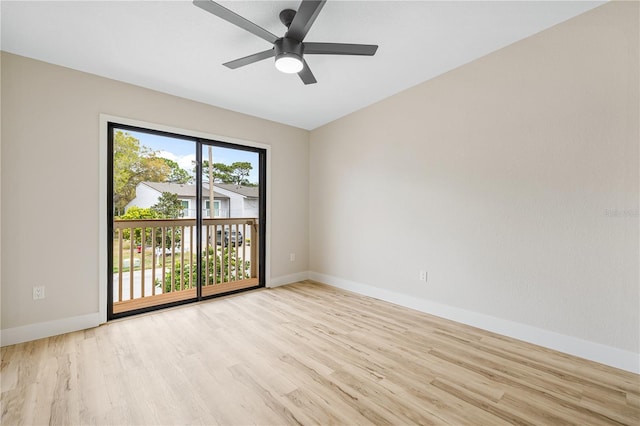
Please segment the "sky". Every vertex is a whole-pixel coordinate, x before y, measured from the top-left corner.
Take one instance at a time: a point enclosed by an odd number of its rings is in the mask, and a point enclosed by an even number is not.
[[[180,167],[192,173],[194,168],[196,144],[190,141],[136,131],[126,130],[126,132],[139,140],[141,145],[147,146],[154,151],[156,151],[158,156],[172,160],[178,163]],[[249,181],[253,183],[258,183],[258,153],[219,147],[213,146],[213,163],[223,163],[229,165],[235,162],[250,162],[253,168],[249,177]],[[203,149],[203,160],[208,161],[208,148],[206,145]]]

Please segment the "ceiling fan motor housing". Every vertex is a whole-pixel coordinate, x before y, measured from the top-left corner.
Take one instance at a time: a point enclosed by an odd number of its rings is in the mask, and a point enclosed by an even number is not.
[[[301,60],[303,55],[303,43],[294,39],[285,37],[277,40],[274,44],[275,55],[276,59],[282,57],[293,56]]]

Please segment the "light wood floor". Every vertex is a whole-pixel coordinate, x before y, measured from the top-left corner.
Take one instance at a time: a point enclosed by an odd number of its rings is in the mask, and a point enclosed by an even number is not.
[[[323,285],[305,282],[269,290],[260,290],[111,323],[97,328],[2,348],[2,425],[59,424],[221,424],[225,425],[336,424],[452,424],[457,425],[542,424],[640,424],[640,376],[628,373]]]

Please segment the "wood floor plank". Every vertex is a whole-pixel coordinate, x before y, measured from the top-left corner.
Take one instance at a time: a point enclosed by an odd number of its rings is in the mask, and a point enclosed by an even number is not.
[[[640,425],[640,376],[627,372],[321,284],[307,281],[288,286],[258,290],[115,321],[97,328],[1,348],[1,421],[3,425],[133,424],[282,425],[286,424],[391,425],[417,424],[434,425],[521,424]]]

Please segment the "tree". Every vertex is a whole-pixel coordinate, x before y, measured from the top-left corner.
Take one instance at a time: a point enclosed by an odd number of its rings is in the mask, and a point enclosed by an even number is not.
[[[169,168],[170,171],[166,181],[168,182],[181,184],[190,183],[194,180],[190,173],[186,170],[181,168],[178,163],[172,160],[165,158],[161,158],[166,164]]]
[[[157,212],[150,208],[143,208],[135,206],[130,206],[125,214],[118,217],[116,219],[125,220],[131,220],[152,219],[160,217]]]
[[[140,182],[145,181],[161,182],[165,181],[171,170],[167,163],[163,159],[156,157],[156,153],[146,146],[141,146],[139,140],[127,133],[117,130],[114,136],[113,159],[114,208],[116,212],[123,211],[126,204],[130,202],[135,196],[136,187]]]
[[[131,220],[154,219],[159,217],[158,213],[150,208],[141,208],[136,206],[132,206],[128,208],[126,213],[116,218],[120,220]],[[134,236],[132,244],[139,245],[141,244],[141,228],[134,228]],[[130,239],[130,229],[123,229],[122,231],[124,240]],[[147,242],[151,242],[151,229],[147,229],[146,232],[145,238]]]
[[[149,208],[157,214],[159,218],[178,218],[184,216],[182,202],[180,201],[175,193],[163,192],[159,198],[157,203]],[[177,226],[167,228],[165,235],[165,246],[169,248],[175,245],[179,246],[181,242],[182,234],[181,228]],[[157,246],[162,246],[162,239],[161,234],[156,233]]]
[[[224,183],[231,183],[230,172],[231,174],[231,167],[222,163],[213,163],[212,169],[213,175],[213,182]],[[206,159],[203,163],[202,172],[205,181],[208,181],[209,177],[209,163]]]
[[[174,218],[182,217],[183,209],[182,204],[175,193],[163,192],[159,198],[157,203],[149,208],[142,208],[135,206],[130,206],[125,214],[116,218],[122,220],[136,220],[151,219]],[[173,227],[168,227],[164,233],[165,237],[164,244],[166,248],[171,248],[174,244],[179,245],[181,241],[181,236],[182,232],[180,227],[175,226]],[[152,235],[152,226],[145,227],[145,238],[146,244],[152,244],[153,234],[155,234],[155,247],[161,247],[163,242],[162,238],[163,232],[161,227],[156,228]],[[132,239],[132,245],[142,245],[142,227],[134,228],[134,234]],[[130,239],[130,229],[123,229],[123,239]]]
[[[235,162],[230,166],[231,170],[230,175],[231,179],[230,183],[234,183],[236,185],[246,185],[251,183],[247,179],[252,169],[252,166],[250,162]]]
[[[230,165],[222,164],[224,163],[213,163],[212,169],[213,175],[213,182],[240,185],[252,185],[247,178],[252,170],[252,166],[250,162],[235,162]],[[202,173],[205,180],[208,180],[209,172],[209,162],[205,160],[203,163]]]
[[[158,217],[165,218],[178,218],[184,216],[182,202],[178,199],[177,194],[168,192],[163,192],[159,198],[157,203],[150,208],[152,210],[158,214]]]

